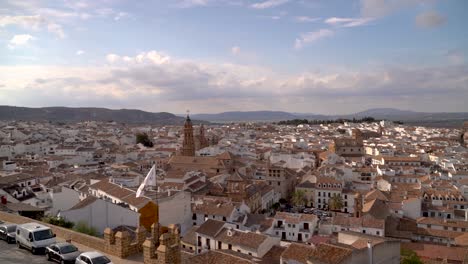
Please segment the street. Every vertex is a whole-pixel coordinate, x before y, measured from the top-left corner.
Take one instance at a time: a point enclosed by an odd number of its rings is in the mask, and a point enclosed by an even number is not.
[[[45,255],[35,255],[31,254],[28,250],[24,249],[20,249],[14,244],[8,244],[4,241],[0,241],[0,263],[5,264],[13,264],[22,263],[35,264],[54,263],[47,260]]]

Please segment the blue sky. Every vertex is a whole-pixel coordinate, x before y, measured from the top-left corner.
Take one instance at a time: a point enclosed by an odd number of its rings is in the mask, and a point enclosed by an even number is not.
[[[468,9],[468,2],[463,0],[438,1],[434,0],[194,0],[148,1],[102,0],[73,1],[69,0],[38,1],[5,0],[0,3],[0,104],[28,106],[87,106],[117,108],[136,108],[151,111],[166,111],[180,113],[188,109],[195,113],[240,110],[279,110],[327,114],[346,113],[377,107],[391,107],[421,111],[468,111],[468,69],[466,63],[468,51],[468,19],[465,14]]]

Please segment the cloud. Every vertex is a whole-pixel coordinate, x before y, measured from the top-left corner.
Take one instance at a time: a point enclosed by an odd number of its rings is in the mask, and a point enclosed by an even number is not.
[[[362,26],[367,24],[373,20],[373,18],[346,18],[333,17],[326,19],[324,22],[331,25],[335,26],[344,27],[353,27]]]
[[[134,57],[126,56],[122,56],[115,54],[108,54],[106,57],[107,62],[111,63],[112,64],[125,63],[142,64],[159,65],[167,63],[172,59],[170,57],[161,52],[158,52],[153,50],[153,51],[146,52],[142,52],[140,53]]]
[[[115,63],[119,61],[120,60],[120,56],[119,56],[115,54],[109,54],[106,56],[106,60],[110,63]]]
[[[54,23],[49,23],[47,26],[48,31],[54,34],[59,38],[62,39],[66,37],[66,36],[61,25]]]
[[[368,70],[357,70],[352,68],[337,70],[308,71],[298,74],[279,74],[271,69],[257,66],[221,63],[206,63],[190,60],[171,58],[159,51],[147,51],[134,56],[113,54],[113,62],[103,66],[85,67],[57,67],[41,65],[33,66],[0,66],[0,79],[5,86],[0,90],[0,100],[5,104],[39,106],[55,105],[57,101],[69,106],[98,106],[120,108],[136,108],[154,111],[175,111],[182,109],[198,107],[200,111],[222,111],[226,109],[286,109],[290,111],[335,111],[346,112],[352,107],[361,109],[378,105],[417,109],[429,109],[439,107],[432,111],[467,111],[466,99],[468,95],[468,67],[464,65],[442,65],[435,67],[378,66]],[[13,91],[17,96],[12,97]],[[433,101],[439,102],[436,106]],[[335,107],[330,109],[332,103]]]
[[[301,34],[299,38],[296,39],[294,48],[295,47],[296,49],[300,49],[306,44],[312,43],[318,40],[325,38],[330,37],[334,35],[334,32],[328,29],[319,29],[321,30]]]
[[[361,0],[361,15],[364,17],[382,17],[390,14],[400,9],[410,7],[412,6],[425,4],[434,2],[434,0]]]
[[[30,30],[39,30],[45,28],[50,32],[56,35],[60,38],[64,38],[65,36],[62,26],[56,23],[52,22],[44,17],[40,15],[36,15],[26,16],[21,15],[19,16],[0,16],[0,27],[4,27],[12,25],[17,25]]]
[[[8,48],[13,49],[14,49],[19,46],[22,46],[28,44],[28,42],[35,39],[33,36],[26,34],[19,34],[21,35],[16,35],[10,40],[8,44]]]
[[[443,16],[434,11],[427,11],[416,16],[415,22],[417,26],[425,28],[434,28],[442,25],[446,22],[446,18]]]
[[[257,9],[266,9],[276,7],[285,4],[289,2],[289,0],[269,0],[265,1],[252,4],[251,7]]]
[[[125,12],[119,12],[115,15],[114,20],[116,20],[117,21],[123,18],[129,17],[129,14]]]
[[[446,52],[445,55],[448,59],[450,63],[457,65],[460,65],[464,63],[464,55],[462,51],[458,49],[453,49]]]
[[[236,55],[240,54],[241,50],[241,48],[237,46],[235,46],[231,48],[231,54]]]
[[[296,18],[295,16],[295,21],[298,22],[304,23],[309,22],[315,22],[320,20],[322,18],[317,18],[305,16],[297,16]]]
[[[181,0],[183,1],[179,1],[175,6],[179,8],[189,8],[199,6],[206,6],[211,1],[207,0]]]
[[[11,25],[18,25],[24,28],[29,29],[37,30],[45,24],[46,24],[46,19],[40,16],[41,15],[36,15],[26,16],[21,15],[17,16],[0,16],[0,27],[5,27]]]
[[[76,50],[76,55],[79,56],[83,55],[83,54],[86,52],[82,50],[78,50],[77,52]]]

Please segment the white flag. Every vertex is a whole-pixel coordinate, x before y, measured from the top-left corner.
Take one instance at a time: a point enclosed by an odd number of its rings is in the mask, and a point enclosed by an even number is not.
[[[141,197],[143,193],[145,187],[151,185],[156,185],[156,178],[155,169],[155,165],[153,165],[153,166],[147,175],[144,180],[139,187],[136,193],[136,197]]]

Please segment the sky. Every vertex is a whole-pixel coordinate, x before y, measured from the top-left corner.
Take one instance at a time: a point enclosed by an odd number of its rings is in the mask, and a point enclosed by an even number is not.
[[[461,0],[154,0],[0,0],[0,105],[39,107],[51,106],[125,108],[159,112],[185,113],[188,108],[192,113],[215,113],[227,111],[275,110],[293,112],[327,114],[346,114],[373,108],[387,108],[431,112],[468,112],[468,29],[468,1]]]

